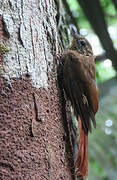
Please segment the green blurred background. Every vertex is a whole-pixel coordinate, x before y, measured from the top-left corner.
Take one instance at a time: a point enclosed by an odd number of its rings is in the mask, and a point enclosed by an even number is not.
[[[117,51],[116,53],[117,45],[117,0],[65,0],[61,1],[64,6],[64,11],[63,16],[65,17],[67,25],[71,25],[77,28],[80,34],[84,35],[88,39],[92,46],[95,57],[96,64],[97,70],[97,80],[99,91],[99,110],[96,116],[97,124],[97,129],[92,131],[94,132],[89,135],[89,171],[88,180],[117,180],[117,82],[116,78],[117,64]],[[61,4],[59,4],[59,10],[61,10]],[[60,21],[59,24],[60,27]]]

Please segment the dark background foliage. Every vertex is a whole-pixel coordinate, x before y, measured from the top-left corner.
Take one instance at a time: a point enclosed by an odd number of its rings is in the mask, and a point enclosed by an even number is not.
[[[99,110],[96,116],[97,122],[97,129],[93,131],[93,133],[89,135],[89,171],[88,180],[117,180],[117,127],[116,123],[117,115],[117,83],[116,79],[117,63],[117,6],[117,0],[94,0],[96,1],[88,0],[63,0],[64,8],[65,9],[63,21],[65,17],[68,26],[74,26],[80,34],[84,35],[88,39],[92,45],[95,57],[96,64],[97,70],[97,80],[99,91],[99,101],[100,105]],[[69,27],[67,30],[63,28],[65,33],[69,34]],[[59,27],[61,27],[61,23],[59,20]],[[71,39],[66,40],[69,44],[70,40]],[[63,49],[65,46],[63,43]]]

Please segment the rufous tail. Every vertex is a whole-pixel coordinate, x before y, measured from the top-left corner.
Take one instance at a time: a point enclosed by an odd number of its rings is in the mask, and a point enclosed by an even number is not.
[[[87,176],[88,172],[88,134],[85,134],[83,129],[82,127],[82,123],[80,117],[78,117],[79,134],[79,138],[78,142],[79,146],[78,151],[78,157],[76,163],[75,162],[76,173],[75,173],[76,175],[81,177],[84,178]]]

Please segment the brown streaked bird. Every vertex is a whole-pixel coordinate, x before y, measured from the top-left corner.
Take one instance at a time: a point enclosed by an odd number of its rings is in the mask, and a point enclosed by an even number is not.
[[[72,30],[73,38],[72,44],[60,57],[60,70],[59,72],[61,77],[61,82],[64,90],[68,99],[69,100],[70,100],[74,110],[76,116],[78,121],[79,134],[78,143],[79,145],[78,150],[78,154],[77,159],[75,163],[76,172],[75,174],[80,177],[84,178],[87,176],[88,172],[88,136],[89,130],[91,133],[91,123],[93,123],[93,125],[96,129],[96,126],[95,115],[98,109],[98,93],[96,83],[96,68],[94,60],[93,52],[91,46],[87,40],[82,36],[77,34],[74,30]]]

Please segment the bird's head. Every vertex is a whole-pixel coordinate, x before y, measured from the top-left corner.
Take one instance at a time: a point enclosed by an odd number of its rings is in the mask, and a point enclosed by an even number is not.
[[[72,44],[69,49],[73,50],[77,50],[80,54],[82,54],[86,56],[93,56],[93,53],[92,48],[90,44],[87,39],[86,39],[82,36],[80,35],[72,29],[72,35],[73,37]]]

